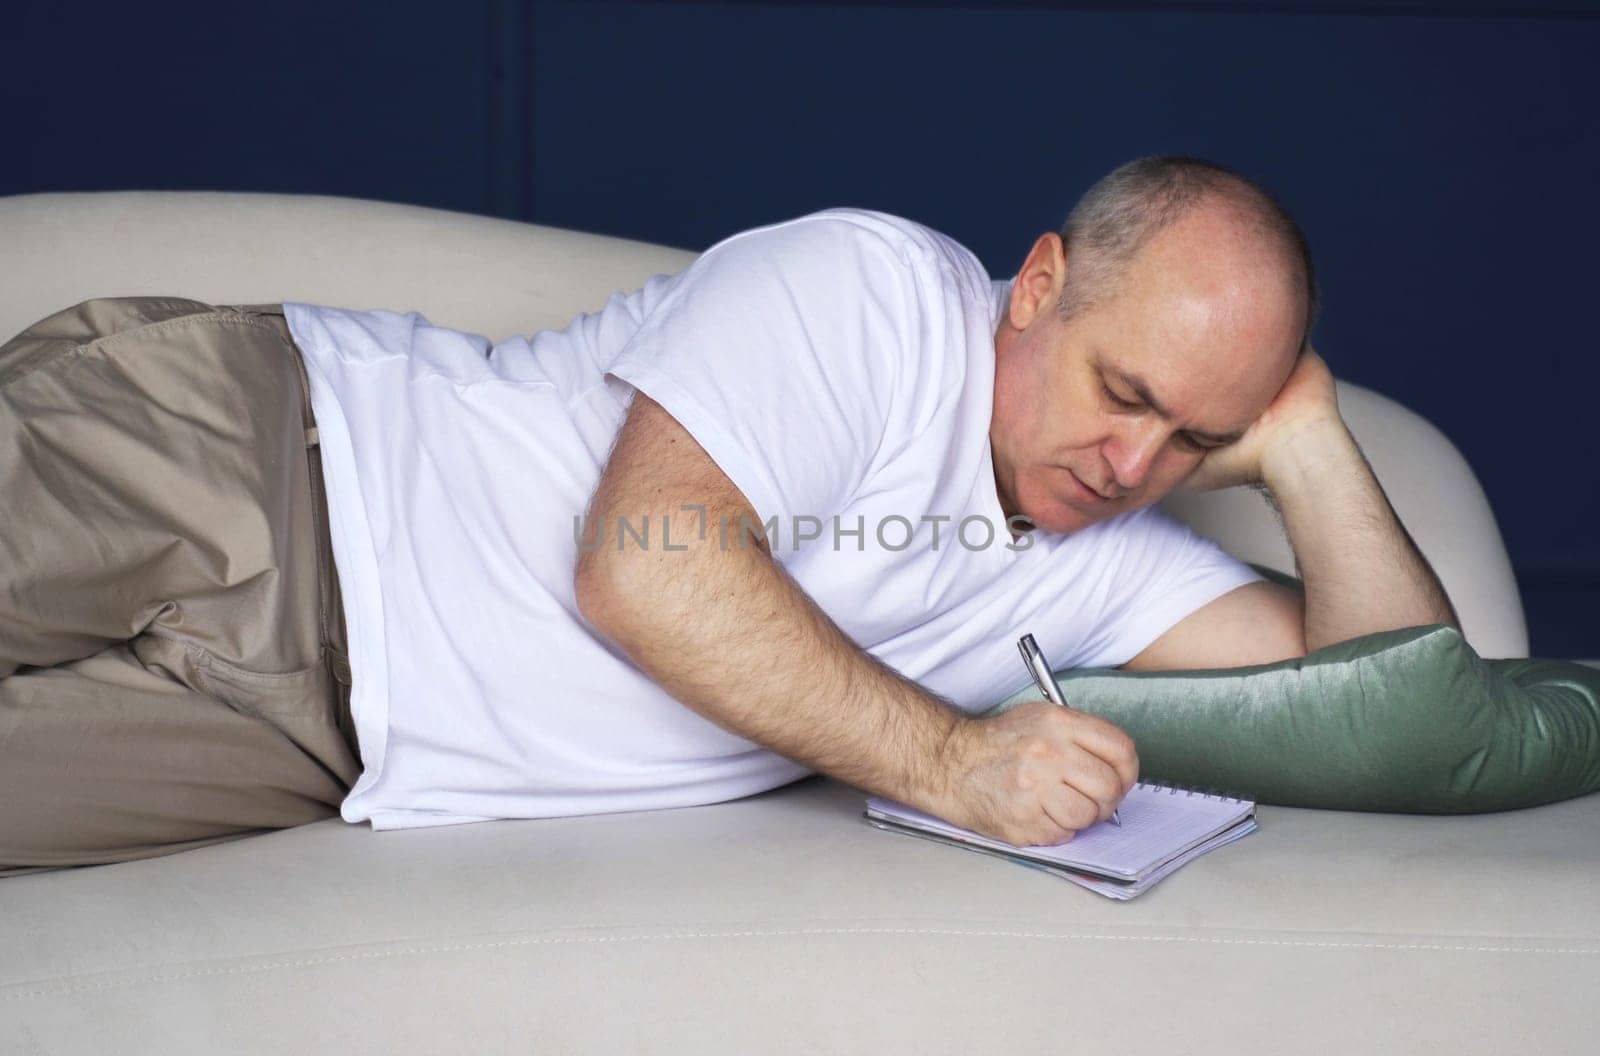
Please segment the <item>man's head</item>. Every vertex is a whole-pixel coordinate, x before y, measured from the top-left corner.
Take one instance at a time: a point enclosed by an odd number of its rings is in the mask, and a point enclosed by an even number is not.
[[[1319,308],[1319,295],[1306,241],[1295,223],[1267,192],[1230,170],[1187,156],[1162,156],[1130,161],[1099,181],[1077,203],[1061,232],[1040,236],[1017,274],[996,333],[996,378],[990,436],[1001,503],[1007,516],[1022,513],[1045,531],[1068,532],[1160,500],[1199,464],[1207,449],[1243,432],[1276,396],[1304,349]],[[1078,482],[1107,499],[1096,499],[1080,489]]]

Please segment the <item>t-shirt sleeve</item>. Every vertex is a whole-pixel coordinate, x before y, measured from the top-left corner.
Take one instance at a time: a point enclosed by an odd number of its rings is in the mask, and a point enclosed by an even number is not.
[[[1152,505],[1126,515],[1113,534],[1118,543],[1109,568],[1105,603],[1075,666],[1109,668],[1125,664],[1189,614],[1239,586],[1266,579],[1247,564],[1235,558],[1214,541],[1198,533]]]
[[[776,515],[785,538],[795,516],[827,518],[843,509],[870,475],[894,454],[943,390],[948,372],[940,349],[922,347],[928,313],[943,310],[937,264],[896,248],[878,234],[840,219],[805,217],[736,234],[704,251],[675,281],[621,350],[608,371],[659,403],[690,433],[748,500],[761,523]]]

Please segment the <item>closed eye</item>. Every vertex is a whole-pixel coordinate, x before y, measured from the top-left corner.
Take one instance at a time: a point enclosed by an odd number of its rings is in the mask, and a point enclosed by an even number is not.
[[[1105,396],[1117,407],[1127,410],[1133,410],[1143,406],[1139,403],[1122,399],[1102,381],[1102,390]],[[1203,453],[1225,445],[1209,445],[1203,444],[1186,434],[1173,434],[1181,443],[1190,450]]]
[[[1106,385],[1102,381],[1102,389],[1105,395],[1117,406],[1127,409],[1133,409],[1139,407],[1139,403],[1125,400],[1119,397]]]

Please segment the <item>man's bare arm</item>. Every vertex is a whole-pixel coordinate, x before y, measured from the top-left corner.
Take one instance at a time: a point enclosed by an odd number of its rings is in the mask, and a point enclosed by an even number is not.
[[[1459,619],[1438,578],[1400,522],[1354,438],[1340,420],[1328,419],[1297,431],[1266,452],[1261,461],[1262,481],[1283,521],[1305,589],[1304,631],[1307,650],[1379,631],[1435,623],[1460,627]]]
[[[681,425],[643,392],[637,392],[591,503],[575,580],[578,604],[583,616],[677,700],[715,723],[767,748],[865,791],[931,810],[941,807],[949,772],[941,753],[956,726],[974,721],[858,648],[772,558],[760,529],[746,533],[740,525],[758,526],[756,515],[740,491]],[[649,545],[626,533],[618,545],[618,517],[649,526]],[[662,518],[670,518],[670,550],[661,544]],[[728,525],[724,546],[719,524]]]

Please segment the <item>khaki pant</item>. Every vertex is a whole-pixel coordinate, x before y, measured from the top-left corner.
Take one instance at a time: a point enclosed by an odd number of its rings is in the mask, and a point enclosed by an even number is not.
[[[172,296],[92,299],[47,317],[0,347],[0,876],[160,856],[334,816],[361,768],[350,714],[346,635],[304,366],[277,304],[217,306]]]

